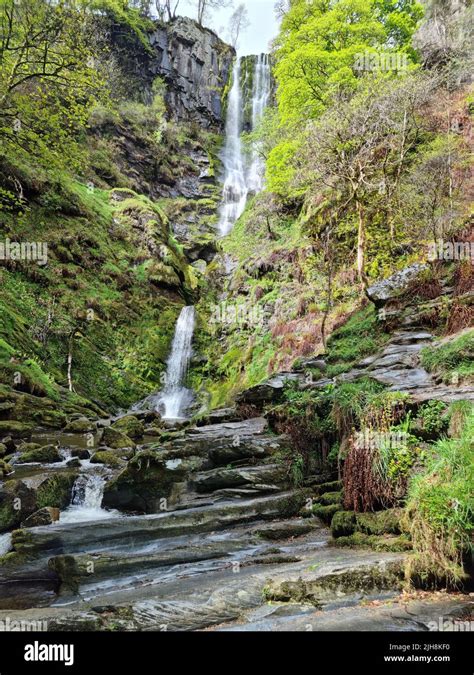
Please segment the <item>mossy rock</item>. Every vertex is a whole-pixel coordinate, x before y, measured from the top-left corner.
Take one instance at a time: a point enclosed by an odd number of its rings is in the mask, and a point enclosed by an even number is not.
[[[321,519],[325,523],[329,525],[331,522],[333,517],[337,512],[341,510],[341,506],[338,504],[323,505],[317,504],[312,506],[311,510],[313,514]]]
[[[404,552],[412,549],[412,545],[409,539],[406,535],[401,535],[397,536],[391,535],[384,535],[380,536],[372,535],[368,535],[360,532],[356,532],[349,536],[342,536],[329,543],[333,546],[344,548],[365,548],[380,552]]]
[[[39,462],[37,463],[55,463],[63,461],[58,448],[54,445],[47,445],[42,447],[23,453],[17,461],[18,464]]]
[[[34,489],[28,486],[21,480],[13,480],[6,481],[0,489],[0,533],[19,525],[22,520],[32,514],[37,508],[36,494]]]
[[[0,459],[0,477],[2,478],[12,473],[12,468],[7,462],[2,459]]]
[[[34,430],[34,426],[30,424],[21,422],[14,420],[8,420],[4,421],[0,421],[0,436],[6,435],[10,435],[16,438],[29,438]]]
[[[110,450],[99,450],[94,454],[90,460],[92,464],[102,464],[109,467],[114,468],[120,467],[123,463],[119,456],[114,452]]]
[[[8,450],[5,444],[1,443],[0,444],[0,457],[4,457],[8,452]]]
[[[143,437],[144,433],[144,423],[132,415],[128,415],[112,423],[112,428],[122,432],[127,436],[132,439],[138,439]]]
[[[338,511],[333,517],[331,523],[331,529],[333,538],[346,537],[351,535],[354,533],[356,526],[356,514],[352,511]]]
[[[102,444],[110,448],[114,449],[131,448],[135,448],[135,443],[131,438],[121,431],[110,427],[105,427],[102,434],[101,441]]]
[[[342,490],[342,481],[336,480],[334,481],[326,482],[319,485],[313,487],[313,497],[319,497],[325,494],[325,493],[329,493],[338,492]]]
[[[327,492],[321,495],[316,501],[319,504],[324,506],[333,505],[341,505],[342,508],[342,502],[343,504],[342,490],[337,492]]]
[[[74,433],[83,434],[92,432],[96,431],[97,426],[96,423],[86,418],[81,418],[79,419],[74,419],[69,421],[65,427],[64,430],[65,433]]]
[[[361,513],[357,514],[357,530],[365,534],[372,535],[395,534],[401,534],[401,529],[400,522],[403,514],[403,510],[394,508],[378,512],[370,513]]]
[[[42,447],[40,444],[31,442],[23,442],[18,446],[17,451],[21,454],[22,454],[38,450]]]
[[[72,489],[78,475],[77,471],[57,473],[45,480],[39,487],[37,491],[37,509],[49,506],[63,509],[69,505],[71,498]]]

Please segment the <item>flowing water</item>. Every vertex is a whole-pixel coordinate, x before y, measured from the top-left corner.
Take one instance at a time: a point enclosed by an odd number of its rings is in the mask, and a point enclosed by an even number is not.
[[[118,512],[105,510],[101,507],[106,479],[104,476],[94,472],[83,472],[77,479],[73,487],[70,506],[60,515],[60,524],[65,523],[84,522],[94,520],[101,520],[116,517]]]
[[[254,78],[254,87],[252,101],[252,129],[256,128],[269,104],[271,95],[271,74],[270,59],[268,54],[262,54],[257,57]],[[249,192],[257,193],[263,190],[264,186],[265,162],[255,147],[253,148],[250,165],[247,175],[247,184]]]
[[[167,362],[166,383],[165,388],[158,398],[158,409],[163,411],[163,419],[181,419],[192,400],[192,392],[184,386],[185,380],[192,354],[192,343],[195,321],[195,309],[192,305],[183,308],[177,322],[171,352]]]
[[[245,208],[249,194],[260,192],[264,186],[264,162],[257,152],[256,147],[252,150],[249,159],[245,158],[241,138],[243,126],[245,99],[245,81],[242,92],[241,73],[241,59],[237,59],[234,66],[232,87],[229,95],[225,135],[225,142],[222,158],[224,169],[224,178],[223,195],[218,228],[220,234],[224,236],[229,233],[235,223],[242,214]],[[271,91],[271,74],[270,61],[268,55],[262,54],[256,59],[253,90],[251,94],[252,100],[252,117],[251,122],[252,130],[256,127],[270,101]]]
[[[241,67],[241,59],[236,59],[233,72],[233,84],[229,95],[225,135],[225,144],[222,158],[224,166],[225,175],[223,191],[223,201],[221,207],[219,226],[219,232],[224,236],[229,232],[233,225],[243,212],[247,201],[248,192],[241,140],[243,112],[242,107],[242,96],[240,79]]]

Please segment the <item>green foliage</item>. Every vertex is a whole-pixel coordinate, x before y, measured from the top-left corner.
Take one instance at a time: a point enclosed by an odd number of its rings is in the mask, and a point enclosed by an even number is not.
[[[439,345],[424,348],[421,353],[421,361],[423,366],[430,372],[437,374],[447,383],[452,383],[453,379],[470,381],[474,376],[474,330],[469,330],[454,339],[447,340]]]
[[[419,411],[419,416],[426,431],[430,433],[434,433],[438,435],[448,427],[448,417],[444,415],[447,409],[447,405],[441,401],[431,400],[422,405]]]
[[[438,441],[427,455],[423,470],[412,477],[409,487],[406,511],[407,515],[405,525],[411,535],[416,556],[408,563],[408,574],[412,579],[432,582],[441,581],[456,586],[465,576],[462,565],[463,559],[472,549],[472,537],[474,530],[474,413],[472,409],[459,438]]]
[[[365,357],[377,352],[389,338],[388,334],[384,332],[382,323],[378,320],[377,312],[373,305],[369,304],[349,318],[342,326],[333,332],[328,341],[327,353],[325,358],[329,365],[327,375],[333,377],[349,370]]]

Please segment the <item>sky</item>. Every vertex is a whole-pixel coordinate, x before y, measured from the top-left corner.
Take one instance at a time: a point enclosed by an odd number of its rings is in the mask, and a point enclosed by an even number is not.
[[[239,55],[257,54],[268,51],[271,40],[277,36],[279,24],[274,10],[275,0],[233,0],[233,7],[219,10],[211,10],[207,25],[218,33],[222,39],[228,40],[228,27],[229,19],[236,7],[241,4],[245,5],[249,13],[250,26],[239,40],[238,51]],[[196,14],[194,3],[189,0],[182,0],[177,13],[195,18]]]

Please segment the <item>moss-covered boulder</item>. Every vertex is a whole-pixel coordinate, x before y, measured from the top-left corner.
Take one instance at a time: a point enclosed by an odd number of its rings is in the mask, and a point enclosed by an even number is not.
[[[403,552],[411,550],[412,546],[410,539],[405,535],[384,535],[378,536],[365,534],[361,532],[356,532],[348,536],[341,536],[330,543],[334,546],[342,548],[364,548],[376,551],[385,552]]]
[[[150,450],[145,450],[136,454],[121,473],[105,486],[103,505],[105,506],[133,511],[137,510],[149,513],[159,512],[164,499],[171,501],[173,489],[176,483],[182,482],[190,472],[201,466],[201,459],[195,458],[168,460],[162,457],[161,453]]]
[[[81,434],[90,433],[96,431],[97,426],[96,422],[90,420],[84,417],[85,418],[74,419],[70,420],[66,425],[63,432],[70,433],[76,433]]]
[[[135,448],[135,444],[133,440],[128,436],[120,430],[109,427],[104,427],[101,438],[101,444],[110,448],[114,449],[131,448]]]
[[[120,467],[124,463],[118,454],[111,450],[99,450],[94,454],[90,460],[92,464],[102,464],[111,468],[115,468]]]
[[[20,524],[20,522],[34,512],[37,508],[36,495],[35,490],[30,487],[22,480],[9,480],[4,483],[0,489],[0,532],[3,532]]]
[[[341,509],[342,507],[343,499],[342,495],[342,491],[335,492],[327,492],[319,496],[316,501],[319,504],[324,506],[333,505],[341,505]]]
[[[1,443],[0,444],[0,457],[4,457],[8,452],[7,446],[5,444]]]
[[[402,509],[394,508],[378,512],[370,513],[361,513],[357,514],[357,531],[370,535],[397,534],[401,533],[401,528],[400,523],[403,513]]]
[[[332,521],[333,516],[342,509],[341,504],[332,504],[328,505],[314,504],[311,509],[312,514],[318,517],[325,523],[329,525]]]
[[[24,454],[30,452],[38,450],[42,447],[40,444],[31,442],[23,442],[18,446],[17,450],[20,454]]]
[[[0,437],[5,435],[9,435],[15,438],[30,438],[34,429],[34,425],[27,423],[22,422],[15,420],[2,420],[0,423]]]
[[[350,511],[339,511],[334,514],[331,523],[331,531],[334,538],[350,536],[354,533],[356,526],[356,516],[354,512]]]
[[[57,446],[51,444],[39,448],[31,450],[21,454],[17,461],[18,464],[27,463],[54,463],[62,461],[61,455]]]
[[[41,483],[37,490],[36,496],[37,508],[50,507],[55,507],[61,509],[65,508],[70,504],[73,486],[79,473],[78,471],[74,470],[54,474]]]
[[[116,430],[120,431],[130,438],[133,439],[139,439],[143,437],[144,433],[144,426],[143,422],[136,417],[132,415],[127,415],[113,423],[112,428]]]
[[[12,468],[5,460],[1,459],[0,460],[0,478],[3,478],[11,473],[12,473]]]

